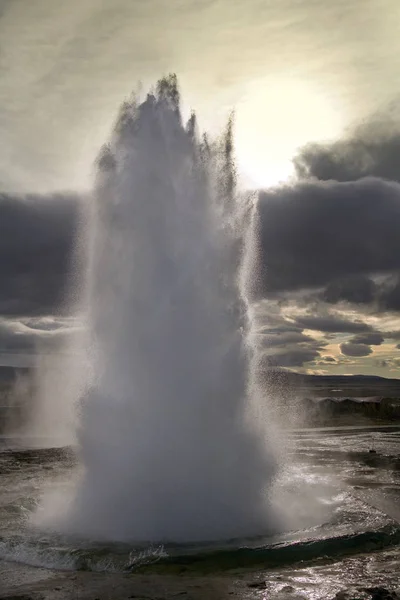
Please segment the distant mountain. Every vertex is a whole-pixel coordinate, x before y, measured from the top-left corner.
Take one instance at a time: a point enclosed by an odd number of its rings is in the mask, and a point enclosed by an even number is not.
[[[400,397],[400,379],[391,379],[373,375],[308,375],[285,371],[277,370],[270,370],[263,373],[263,378],[266,384],[272,388],[282,391],[287,391],[293,393],[301,393],[302,395],[340,397],[346,396],[353,397],[381,396]]]
[[[300,394],[304,396],[325,397],[368,397],[373,396],[400,397],[400,379],[382,377],[374,375],[308,375],[276,369],[271,369],[262,373],[265,384],[274,391],[294,394]],[[28,374],[32,370],[26,367],[0,366],[0,386],[10,386],[19,376]]]

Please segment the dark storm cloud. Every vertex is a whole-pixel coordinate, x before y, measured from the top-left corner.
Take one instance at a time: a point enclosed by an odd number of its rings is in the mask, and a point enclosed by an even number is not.
[[[400,310],[400,275],[395,275],[382,284],[382,285],[379,289],[377,295],[377,301],[381,310],[392,311],[396,311]]]
[[[297,173],[304,182],[289,188],[283,188],[261,194],[260,203],[262,260],[263,266],[258,295],[276,295],[297,290],[319,289],[317,301],[330,304],[345,302],[357,305],[373,305],[377,311],[400,311],[400,236],[396,235],[400,227],[400,188],[394,182],[400,182],[400,145],[399,106],[395,105],[380,115],[375,115],[349,133],[347,137],[330,144],[310,144],[301,150],[294,160]],[[387,275],[387,281],[376,283],[376,274]]]
[[[270,316],[266,317],[268,318],[258,320],[258,333],[265,334],[269,334],[282,335],[291,333],[296,334],[301,334],[302,328],[294,323],[285,319],[284,317],[276,318],[275,316],[272,320]]]
[[[313,330],[328,333],[347,333],[370,332],[372,331],[371,326],[361,321],[352,321],[343,319],[333,315],[326,314],[321,316],[315,315],[298,317],[295,321],[296,325],[305,329]]]
[[[368,332],[370,333],[365,333],[354,336],[350,341],[355,344],[376,345],[380,345],[384,342],[384,338],[382,334],[378,332]]]
[[[261,222],[262,272],[259,282],[258,295],[284,296],[297,290],[310,290],[314,301],[330,304],[343,302],[374,307],[377,312],[400,311],[400,238],[397,234],[400,227],[400,188],[395,182],[400,182],[400,144],[399,107],[398,103],[381,114],[373,116],[342,139],[330,144],[311,144],[304,147],[294,159],[296,170],[303,182],[294,186],[261,193],[259,206]],[[382,276],[377,282],[377,275]]]
[[[258,295],[275,294],[307,288],[320,288],[331,285],[333,281],[349,280],[354,277],[368,278],[375,273],[393,273],[400,268],[400,185],[372,178],[368,178],[356,182],[346,183],[324,182],[302,183],[294,187],[287,187],[260,193],[259,210],[261,225],[261,241],[262,267],[261,288],[257,290]],[[359,278],[354,290],[348,284],[345,295],[371,296],[373,286]]]
[[[44,315],[60,312],[68,273],[71,267],[71,254],[78,221],[78,199],[76,195],[59,194],[43,197],[39,196],[15,197],[0,193],[0,315]]]
[[[366,276],[359,275],[355,275],[352,277],[346,277],[340,280],[330,282],[320,295],[320,299],[325,302],[331,304],[335,304],[343,301],[355,304],[369,304],[375,301],[378,291],[378,287],[374,281]]]
[[[318,302],[334,304],[344,301],[354,304],[375,304],[378,310],[400,310],[400,243],[400,186],[373,177],[354,182],[342,182],[366,174],[391,176],[395,180],[400,162],[400,152],[392,154],[400,139],[397,133],[371,135],[381,124],[358,129],[352,138],[329,146],[316,146],[303,150],[296,160],[307,166],[307,175],[324,179],[336,178],[343,183],[331,181],[310,181],[293,186],[260,193],[259,207],[261,236],[260,277],[254,276],[257,297],[283,298],[286,292],[312,290]],[[0,315],[39,315],[59,311],[65,287],[77,218],[76,213],[77,197],[65,196],[17,198],[0,194]],[[377,273],[387,275],[386,281],[378,285],[374,279]],[[335,168],[321,168],[327,163],[326,154]],[[362,331],[353,325],[347,332]],[[345,329],[324,329],[333,332]],[[287,322],[283,330],[289,331]]]
[[[262,357],[261,362],[262,368],[268,368],[277,367],[281,368],[302,367],[306,364],[319,358],[321,352],[326,345],[326,341],[317,339],[310,335],[306,335],[303,331],[304,328],[291,320],[286,319],[283,315],[278,313],[279,307],[274,302],[266,301],[260,307],[262,312],[258,317],[257,322],[262,326],[257,329],[257,334],[255,340],[257,346]]]
[[[342,301],[354,304],[363,305],[374,305],[374,308],[379,311],[400,311],[400,277],[396,272],[388,275],[378,284],[371,278],[360,276],[349,277],[342,280],[332,282],[318,295],[318,299],[329,304],[336,304]]]
[[[343,355],[354,357],[363,357],[372,354],[372,350],[369,345],[358,343],[349,342],[347,343],[342,343],[340,346],[340,350]]]
[[[294,162],[297,173],[301,178],[314,177],[323,181],[333,180],[341,182],[353,181],[368,176],[373,176],[394,181],[400,181],[400,131],[398,117],[400,105],[396,104],[380,115],[372,116],[368,121],[358,126],[345,138],[330,144],[310,144],[303,148],[295,158]]]
[[[269,347],[273,347],[286,346],[290,344],[306,343],[314,341],[313,338],[298,331],[289,331],[280,333],[271,332],[263,334],[263,343]]]
[[[267,368],[274,367],[284,367],[288,368],[293,367],[302,367],[307,363],[315,360],[320,356],[319,351],[317,348],[297,346],[292,348],[281,350],[273,354],[264,354],[262,361],[263,366]]]
[[[379,332],[370,331],[365,333],[358,334],[354,336],[347,342],[340,344],[340,350],[343,355],[354,357],[363,357],[368,356],[373,353],[371,346],[380,346],[384,341],[384,336]]]

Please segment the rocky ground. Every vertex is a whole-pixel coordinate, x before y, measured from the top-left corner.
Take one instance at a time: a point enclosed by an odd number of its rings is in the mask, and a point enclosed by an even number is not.
[[[0,563],[0,600],[215,600],[394,600],[400,600],[400,557],[398,549],[372,554],[367,554],[338,561],[315,564],[261,572],[236,572],[225,575],[200,576],[77,572],[64,572],[39,569],[8,563]]]

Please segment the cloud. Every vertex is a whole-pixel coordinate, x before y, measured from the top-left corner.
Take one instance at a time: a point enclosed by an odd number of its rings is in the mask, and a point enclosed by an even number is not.
[[[317,297],[322,301],[331,304],[336,304],[340,302],[346,302],[361,305],[370,305],[381,312],[388,311],[400,311],[400,277],[398,273],[391,273],[380,277],[379,284],[373,280],[373,275],[369,278],[365,276],[360,276],[356,275],[340,280],[334,281],[327,285]]]
[[[346,297],[359,294],[362,298],[373,293],[373,284],[367,282],[371,274],[382,273],[390,274],[400,269],[400,188],[398,184],[372,178],[368,178],[355,182],[344,183],[330,182],[309,182],[260,193],[258,208],[260,221],[261,276],[257,295],[262,296],[303,289],[328,287],[328,293],[335,298],[332,282],[340,282]],[[354,277],[359,278],[353,287],[349,283]]]
[[[43,317],[33,317],[23,318],[19,320],[28,328],[32,330],[43,332],[57,332],[61,329],[68,327],[70,324],[71,319],[59,317],[49,316]]]
[[[302,178],[313,177],[323,181],[334,180],[342,182],[353,181],[369,175],[394,181],[400,181],[400,135],[398,119],[398,104],[390,107],[384,112],[371,116],[368,121],[357,126],[348,136],[333,143],[325,144],[310,144],[303,147],[293,161],[298,175]]]
[[[78,196],[71,194],[55,194],[51,196],[36,196],[16,197],[0,193],[0,315],[44,315],[58,313],[63,310],[62,300],[68,274],[71,269],[71,255],[78,222]]]
[[[396,239],[400,223],[400,155],[400,132],[397,103],[383,113],[375,115],[357,127],[344,138],[329,144],[310,144],[300,150],[294,161],[297,173],[303,182],[261,193],[259,203],[262,275],[259,279],[257,295],[284,298],[297,296],[297,301],[304,303],[311,300],[319,305],[346,303],[379,313],[400,311],[400,239]]]
[[[313,315],[298,317],[295,321],[296,325],[305,329],[319,331],[329,333],[349,333],[368,332],[372,331],[372,327],[366,323],[358,320],[352,321],[344,319],[334,315],[325,314],[324,316]]]
[[[355,344],[374,345],[380,345],[384,342],[384,338],[382,334],[378,332],[368,332],[370,333],[365,333],[354,336],[351,340],[351,343]]]
[[[376,299],[378,292],[378,285],[368,276],[355,274],[354,276],[349,276],[328,283],[326,287],[320,295],[320,299],[324,302],[331,304],[336,304],[343,301],[354,304],[370,304]]]
[[[322,357],[321,358],[321,363],[319,364],[328,363],[335,363],[338,361],[333,356],[327,355]]]
[[[320,358],[320,353],[326,345],[326,341],[315,338],[311,335],[305,334],[302,326],[282,314],[278,303],[266,300],[258,305],[256,313],[256,319],[259,326],[256,330],[255,342],[259,351],[262,368],[289,368],[302,367],[307,363]]]
[[[0,319],[0,353],[8,355],[27,354],[34,353],[38,350],[42,352],[49,353],[55,352],[65,347],[66,342],[78,331],[80,331],[81,324],[74,318],[49,318],[30,323],[30,319]]]
[[[330,144],[311,144],[302,149],[295,158],[295,165],[302,182],[261,193],[258,206],[260,225],[260,272],[255,297],[279,298],[282,303],[292,301],[304,306],[311,302],[318,308],[345,303],[375,314],[400,311],[400,238],[397,234],[400,223],[400,133],[397,105],[394,111],[374,116],[351,132],[347,137]],[[335,332],[356,333],[353,327]]]
[[[272,354],[264,354],[261,361],[263,366],[267,368],[276,367],[286,367],[284,368],[302,367],[307,363],[315,360],[320,356],[318,348],[296,346],[292,348],[281,350]]]
[[[264,333],[262,336],[263,345],[264,344],[269,347],[273,347],[286,346],[292,344],[305,343],[312,342],[315,340],[309,336],[304,334],[300,331],[288,331],[286,332],[274,332]]]
[[[380,359],[376,360],[375,363],[376,366],[382,368],[388,368],[392,370],[398,370],[398,369],[400,365],[400,359],[393,358],[389,357],[390,358]]]
[[[343,355],[354,357],[362,357],[370,355],[372,353],[372,349],[368,345],[360,343],[347,342],[340,345],[340,350]]]
[[[396,274],[397,275],[388,278],[379,289],[377,295],[377,301],[381,310],[392,311],[396,311],[400,310],[400,276]]]
[[[390,361],[386,359],[380,359],[375,361],[375,364],[377,367],[384,368],[390,367],[391,365]]]
[[[361,126],[348,138],[329,145],[309,145],[296,156],[296,170],[306,180],[293,185],[260,192],[258,206],[260,225],[260,272],[253,275],[258,282],[256,299],[275,300],[275,310],[264,321],[260,318],[257,337],[265,366],[297,369],[312,362],[327,366],[338,361],[334,356],[323,356],[329,338],[335,340],[328,351],[334,355],[338,347],[344,357],[369,357],[373,346],[380,346],[385,339],[400,340],[398,332],[380,332],[377,321],[364,322],[368,313],[376,318],[387,311],[400,311],[400,235],[400,170],[400,132],[376,120],[366,126]],[[79,198],[73,194],[22,197],[0,194],[0,314],[10,318],[10,323],[0,322],[0,347],[6,352],[29,352],[44,340],[48,348],[59,342],[73,324],[62,320],[59,315],[65,310],[62,301],[71,265],[71,257],[78,221]],[[282,315],[291,303],[304,311],[311,298],[313,308],[299,316],[300,309],[289,320]],[[347,311],[340,303],[357,305],[359,313]]]

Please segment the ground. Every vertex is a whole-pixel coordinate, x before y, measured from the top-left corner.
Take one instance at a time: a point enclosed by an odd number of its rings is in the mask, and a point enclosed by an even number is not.
[[[358,556],[336,561],[322,561],[312,564],[305,564],[279,570],[234,572],[225,575],[199,576],[150,574],[146,575],[113,573],[73,572],[64,572],[39,569],[8,563],[0,563],[0,580],[2,584],[0,600],[211,600],[396,600],[400,600],[400,584],[398,574],[400,570],[400,557],[397,549]]]

